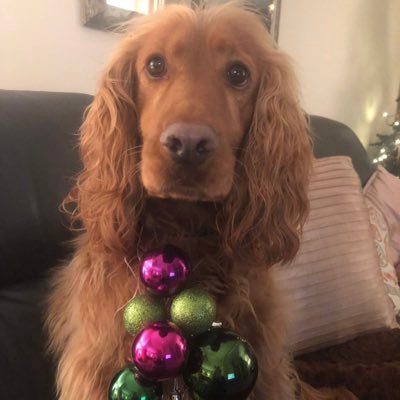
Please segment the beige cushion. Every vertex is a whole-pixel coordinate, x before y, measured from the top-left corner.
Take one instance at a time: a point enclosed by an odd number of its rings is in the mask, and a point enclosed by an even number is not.
[[[295,354],[302,353],[346,341],[358,335],[383,328],[396,326],[393,307],[385,292],[367,211],[358,177],[352,166],[351,160],[346,157],[330,157],[315,161],[309,192],[310,206],[310,214],[304,228],[300,251],[292,264],[276,268],[275,273],[279,289],[286,300],[289,324],[289,342]]]

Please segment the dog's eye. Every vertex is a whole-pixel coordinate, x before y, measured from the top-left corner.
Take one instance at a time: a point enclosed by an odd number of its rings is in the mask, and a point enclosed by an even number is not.
[[[160,56],[153,56],[147,63],[147,70],[151,77],[155,78],[159,78],[165,75],[166,71],[166,64],[164,58]]]
[[[240,64],[233,64],[227,68],[227,79],[231,85],[238,87],[244,86],[247,82],[249,78],[250,74],[248,70],[244,65]]]

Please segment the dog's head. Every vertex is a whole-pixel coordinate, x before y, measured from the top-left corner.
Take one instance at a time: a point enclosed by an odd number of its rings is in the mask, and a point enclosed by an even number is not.
[[[183,6],[171,6],[152,16],[134,20],[131,32],[120,44],[101,80],[100,87],[82,128],[81,150],[85,168],[79,178],[76,190],[80,216],[93,239],[102,240],[110,249],[132,237],[132,222],[137,215],[144,197],[149,196],[197,201],[217,201],[223,203],[224,220],[221,224],[228,246],[258,246],[261,235],[273,261],[292,258],[298,246],[297,232],[307,211],[306,186],[311,156],[306,120],[298,104],[294,80],[286,57],[277,50],[258,15],[232,5],[193,10]]]
[[[211,9],[196,13],[186,8],[173,7],[159,14],[153,28],[146,33],[136,54],[135,67],[137,75],[137,100],[139,115],[139,123],[143,144],[141,174],[144,186],[152,196],[173,197],[194,200],[220,200],[228,195],[232,186],[236,159],[245,135],[249,130],[261,74],[259,67],[264,62],[259,55],[263,53],[262,41],[268,39],[259,23],[254,27],[255,16],[235,8],[220,10]]]

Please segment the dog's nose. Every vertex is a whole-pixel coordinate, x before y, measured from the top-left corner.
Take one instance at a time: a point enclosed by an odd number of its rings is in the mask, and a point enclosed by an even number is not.
[[[192,164],[201,164],[214,152],[218,145],[218,138],[214,130],[207,125],[184,123],[175,123],[167,127],[167,128],[161,135],[160,140],[161,144],[165,147],[170,155],[177,163]]]

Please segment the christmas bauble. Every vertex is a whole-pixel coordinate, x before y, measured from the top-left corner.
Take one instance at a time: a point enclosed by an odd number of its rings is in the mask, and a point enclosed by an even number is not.
[[[192,288],[184,291],[175,297],[171,305],[170,314],[171,312],[171,320],[187,334],[192,335],[197,335],[204,332],[210,328],[216,317],[216,305],[214,299],[204,290],[200,288]]]
[[[183,376],[192,397],[196,400],[245,400],[250,393],[256,381],[258,373],[257,361],[253,351],[249,344],[240,337],[234,333],[221,328],[213,328],[201,335],[195,338],[187,368]]]
[[[140,276],[143,283],[152,293],[162,296],[169,296],[177,292],[186,281],[188,274],[188,265],[182,252],[178,248],[171,246],[164,246],[163,248],[149,252],[144,257],[141,263],[140,270]]]
[[[131,300],[125,307],[123,315],[123,320],[125,328],[131,335],[135,335],[148,324],[151,323],[167,319],[167,316],[163,300],[149,295],[140,295]]]
[[[168,322],[158,322],[145,327],[136,337],[132,346],[132,359],[138,370],[143,377],[150,380],[157,381],[168,379],[179,375],[183,368],[186,362],[188,353],[187,342],[181,331],[175,326]]]
[[[150,383],[145,381],[138,376],[133,366],[120,370],[114,377],[109,388],[109,400],[162,400],[162,385],[157,383]]]

